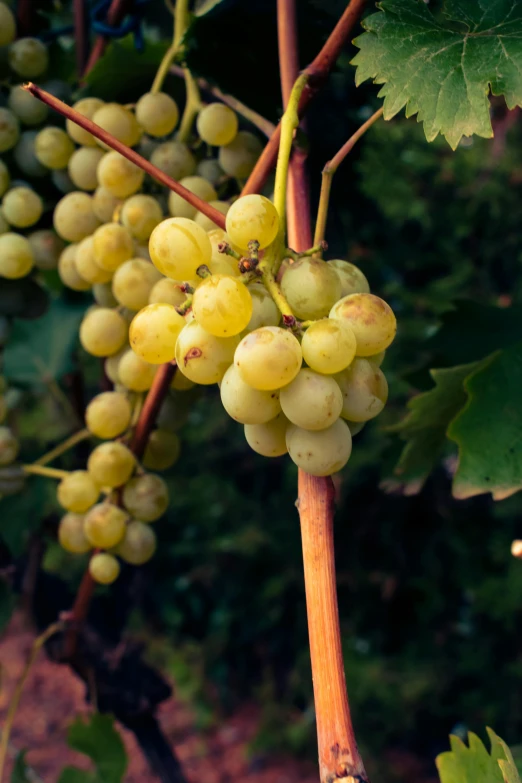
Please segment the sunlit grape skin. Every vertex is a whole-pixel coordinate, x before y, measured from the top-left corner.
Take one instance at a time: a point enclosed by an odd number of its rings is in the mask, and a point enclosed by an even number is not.
[[[286,433],[286,443],[290,457],[299,468],[314,476],[327,476],[337,472],[343,468],[351,455],[352,445],[351,433],[347,424],[343,419],[338,419],[329,428],[318,431],[311,431],[300,428],[294,425],[289,426]]]
[[[356,355],[362,357],[369,357],[386,349],[394,339],[396,332],[396,320],[393,312],[385,301],[374,295],[367,293],[359,293],[346,296],[335,304],[330,311],[330,318],[339,319],[350,325],[355,335],[357,344]]]
[[[249,291],[242,282],[234,278],[222,275],[213,274],[202,282],[195,292],[192,305],[195,318],[205,330],[218,337],[229,337],[240,333],[249,323],[253,309],[252,298]]]
[[[93,201],[91,196],[81,191],[74,191],[64,196],[58,203],[55,208],[53,217],[54,227],[59,236],[70,242],[78,242],[94,232],[100,223],[93,209]]]
[[[300,344],[294,335],[279,327],[266,326],[256,330],[243,338],[239,344],[234,357],[234,362],[241,376],[245,382],[254,388],[262,390],[271,390],[278,389],[292,381],[300,370],[302,362],[302,354]]]
[[[324,374],[335,374],[346,368],[354,359],[356,347],[356,341],[355,336],[349,325],[339,320],[326,318],[315,322],[307,329],[302,339],[301,346],[305,362],[315,371]]]
[[[61,169],[65,168],[74,152],[74,144],[66,133],[60,128],[48,126],[41,131],[37,136],[35,142],[35,154],[40,163],[50,169]]]
[[[68,511],[80,514],[85,512],[95,504],[98,499],[100,492],[99,486],[95,482],[87,471],[81,470],[72,472],[61,481],[57,489],[57,498],[60,505]]]
[[[334,269],[338,275],[341,282],[341,297],[356,293],[370,293],[370,288],[367,279],[361,270],[356,266],[342,259],[335,259],[328,261],[329,267]]]
[[[161,222],[163,216],[161,207],[157,199],[144,194],[138,194],[128,198],[123,204],[121,210],[120,219],[123,225],[136,239],[144,241],[149,239],[150,235],[155,227]]]
[[[117,103],[105,103],[92,116],[93,122],[98,125],[127,146],[132,147],[139,141],[142,132],[134,115],[129,109]],[[97,143],[106,148],[105,144],[98,140]]]
[[[16,233],[10,232],[0,235],[0,278],[17,279],[23,277],[29,273],[33,266],[34,262],[34,258],[30,243],[26,238]]]
[[[125,530],[125,526],[127,519],[127,513],[115,505],[108,502],[104,502],[96,505],[85,515],[84,524],[84,532],[86,537],[92,546],[106,549],[115,546],[122,540]]]
[[[91,400],[86,409],[85,416],[86,426],[93,435],[103,439],[112,439],[123,433],[129,427],[132,411],[131,406],[126,396],[118,392],[112,391],[99,394]]]
[[[147,134],[156,137],[161,137],[169,134],[173,131],[177,124],[179,116],[179,111],[176,103],[172,97],[166,93],[162,92],[153,93],[149,92],[141,96],[136,106],[136,118]]]
[[[263,424],[276,417],[281,410],[278,391],[262,391],[254,389],[243,381],[235,365],[230,365],[220,385],[220,391],[222,403],[228,414],[235,420],[243,424]]]
[[[92,556],[89,565],[89,572],[93,580],[100,584],[107,585],[113,583],[119,575],[120,571],[120,566],[117,559],[109,553],[101,552]]]
[[[80,291],[87,291],[92,285],[80,276],[77,269],[75,260],[77,252],[78,244],[69,244],[62,252],[58,260],[58,273],[64,285],[73,290]]]
[[[150,389],[154,380],[158,367],[145,361],[132,350],[128,349],[120,358],[118,364],[118,382],[131,391],[140,392],[146,391]]]
[[[119,351],[126,341],[128,332],[125,320],[117,311],[107,308],[99,308],[88,313],[83,320],[80,329],[80,342],[87,352],[94,356],[107,357]]]
[[[152,474],[147,474],[131,479],[125,486],[123,492],[123,503],[125,507],[133,517],[147,523],[153,522],[160,518],[168,508],[169,496],[167,485],[159,476]]]
[[[193,221],[185,218],[170,218],[161,222],[152,232],[149,243],[149,249],[152,261],[159,271],[166,276],[176,280],[190,280],[196,277],[196,271],[199,266],[208,264],[211,260],[212,252],[210,241],[205,231]]]
[[[174,358],[176,349],[176,342],[181,331],[185,326],[185,319],[180,316],[172,305],[159,303],[146,306],[136,315],[131,324],[129,332],[129,336],[131,347],[142,359],[152,364],[161,364],[170,361]]]
[[[98,265],[104,269],[111,272],[117,269],[123,262],[132,258],[134,249],[134,246],[131,234],[125,227],[115,222],[111,222],[101,226],[94,232],[93,239],[93,246],[95,259]]]
[[[217,194],[211,183],[199,176],[189,176],[180,180],[180,184],[192,193],[200,198],[204,201],[209,202],[217,199]],[[193,219],[197,212],[197,208],[191,204],[175,192],[171,191],[168,198],[169,211],[172,216]]]
[[[65,551],[75,554],[83,554],[87,552],[91,549],[91,544],[85,536],[84,531],[84,518],[83,514],[69,512],[63,516],[59,523],[58,532],[58,539],[60,544]]]
[[[279,227],[279,217],[276,209],[270,200],[263,196],[255,194],[251,194],[240,198],[232,204],[226,215],[226,231],[232,242],[242,248],[248,248],[248,243],[253,240],[259,242],[260,248],[265,248],[276,238]]]
[[[208,144],[215,146],[223,146],[231,143],[237,134],[238,128],[238,118],[234,111],[226,105],[219,103],[212,103],[202,109],[199,114],[197,120],[197,129],[200,137]]]
[[[371,360],[357,357],[347,369],[335,376],[343,395],[343,406],[341,415],[346,419],[355,422],[365,422],[379,415],[387,401],[388,393],[388,384],[382,371]]]
[[[149,262],[139,258],[126,260],[116,271],[112,281],[112,290],[117,301],[121,305],[135,311],[142,310],[149,302],[149,296],[153,287],[161,278],[159,271]]]
[[[144,175],[144,171],[119,153],[113,150],[105,154],[98,164],[97,169],[97,176],[99,184],[104,187],[114,196],[118,198],[126,198],[132,195],[138,191],[143,183]]]
[[[135,456],[124,444],[117,442],[107,442],[99,445],[92,451],[89,457],[87,466],[88,470],[95,482],[101,486],[117,487],[126,483],[131,476],[134,470],[136,462]]]
[[[332,377],[319,374],[307,368],[302,368],[294,380],[280,391],[280,401],[283,412],[290,422],[304,429],[311,430],[322,430],[332,425],[340,415],[343,405],[343,396],[337,383]]]
[[[239,339],[235,337],[219,338],[207,332],[198,322],[194,320],[185,325],[178,337],[175,357],[179,368],[183,374],[196,383],[204,385],[208,385],[219,382],[232,362]]]

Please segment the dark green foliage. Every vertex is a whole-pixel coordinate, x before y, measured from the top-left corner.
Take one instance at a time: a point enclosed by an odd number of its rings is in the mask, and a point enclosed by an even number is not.
[[[114,721],[112,716],[95,713],[86,720],[78,717],[69,728],[68,737],[69,745],[74,749],[88,756],[93,762],[96,768],[96,774],[88,772],[72,767],[65,768],[60,776],[59,783],[121,783],[127,767],[127,755],[121,738],[114,726]]]

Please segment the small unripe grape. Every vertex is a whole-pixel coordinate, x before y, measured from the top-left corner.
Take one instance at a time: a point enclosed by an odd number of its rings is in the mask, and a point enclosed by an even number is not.
[[[10,185],[10,176],[9,171],[5,163],[0,159],[0,196],[1,198],[8,189]]]
[[[163,92],[151,93],[150,92],[143,95],[138,101],[136,108],[136,119],[146,133],[154,137],[160,137],[169,135],[176,127],[179,117],[179,111],[176,103],[171,96]]]
[[[303,258],[293,263],[285,265],[281,281],[281,289],[295,315],[303,320],[314,319],[319,319],[327,316],[334,303],[339,300],[341,292],[341,282],[335,270],[322,260],[313,258]]]
[[[23,86],[19,85],[11,88],[8,100],[8,106],[18,118],[22,124],[31,126],[41,124],[47,117],[49,111],[47,106],[22,87]]]
[[[92,292],[95,302],[102,307],[113,308],[118,306],[118,302],[112,292],[112,282],[110,281],[106,283],[97,283],[92,286]]]
[[[43,201],[35,191],[28,187],[15,187],[7,191],[2,202],[2,208],[3,214],[8,223],[17,228],[27,228],[37,223],[41,216],[43,211]]]
[[[93,201],[91,196],[83,192],[75,191],[64,196],[58,203],[55,208],[53,217],[54,227],[58,234],[64,239],[71,242],[78,242],[93,233],[99,225],[99,221],[94,212],[93,207]]]
[[[160,280],[161,275],[151,262],[139,258],[135,258],[124,262],[115,272],[112,284],[113,293],[119,304],[132,310],[137,311],[145,307],[148,303],[150,293],[155,283]]]
[[[128,109],[121,105],[116,103],[108,103],[101,106],[92,116],[92,121],[128,147],[132,147],[138,143],[142,132],[134,114]],[[107,149],[107,146],[102,142],[97,139],[97,143]]]
[[[104,223],[109,223],[113,221],[113,217],[117,208],[123,204],[123,201],[115,196],[103,186],[96,187],[96,189],[92,197],[92,204],[93,210],[98,220]]]
[[[165,470],[171,467],[178,460],[180,452],[180,441],[178,436],[174,433],[159,429],[152,431],[149,437],[142,462],[144,467],[151,470]]]
[[[55,269],[58,264],[58,260],[65,247],[65,243],[54,231],[45,229],[33,232],[27,237],[33,253],[35,264],[39,269],[44,270]]]
[[[106,283],[112,279],[112,272],[109,272],[97,264],[94,253],[94,244],[93,237],[89,236],[82,240],[78,245],[75,260],[76,268],[80,276],[92,284],[97,283]]]
[[[41,164],[50,169],[61,169],[65,168],[74,152],[75,148],[73,143],[65,131],[59,128],[48,126],[38,133],[35,142],[35,153],[37,158]]]
[[[123,492],[123,504],[132,516],[143,522],[153,522],[160,518],[168,508],[169,496],[167,485],[159,476],[152,474],[146,474],[130,480],[125,486]]]
[[[0,153],[4,152],[14,147],[18,142],[20,135],[20,131],[18,119],[13,112],[8,109],[0,107]]]
[[[144,241],[148,240],[154,228],[161,222],[163,215],[161,206],[157,199],[140,193],[129,198],[123,203],[120,214],[120,218],[121,222],[136,239]]]
[[[205,330],[218,337],[229,337],[240,333],[249,323],[253,308],[252,298],[248,289],[241,281],[235,278],[222,275],[212,275],[203,281],[194,293],[193,304],[193,312],[197,321]]]
[[[181,289],[182,283],[178,281],[167,278],[163,278],[155,283],[149,294],[149,304],[162,303],[171,305],[175,307],[179,306],[185,301],[187,294]]]
[[[0,2],[0,47],[8,46],[16,37],[16,23],[14,15],[8,6],[4,2]]]
[[[209,232],[218,228],[217,224],[208,217],[202,212],[196,212],[194,216],[194,221],[206,231]],[[219,200],[210,200],[208,203],[224,215],[227,214],[231,206],[228,202]]]
[[[348,425],[340,418],[329,427],[319,431],[311,431],[292,425],[287,430],[286,439],[289,455],[296,465],[307,473],[316,476],[328,476],[340,471],[348,461],[352,448],[352,439]]]
[[[97,176],[99,184],[104,187],[113,195],[118,198],[126,198],[134,194],[141,188],[144,177],[144,171],[119,153],[115,151],[110,151],[103,156],[98,165],[97,170]]]
[[[77,291],[87,291],[91,286],[89,282],[84,280],[79,274],[76,265],[76,255],[79,244],[71,244],[64,249],[59,258],[58,263],[58,273],[65,286]]]
[[[287,453],[286,437],[286,433],[289,423],[282,412],[274,418],[266,423],[260,424],[246,424],[244,428],[245,437],[250,447],[257,453],[267,457],[277,457]]]
[[[185,326],[185,319],[176,312],[175,308],[168,304],[153,304],[145,307],[136,315],[131,324],[129,332],[130,346],[143,360],[153,364],[161,364],[171,361],[175,355],[177,337]]]
[[[58,486],[57,491],[57,499],[61,506],[67,510],[76,514],[82,514],[92,507],[98,499],[100,492],[99,487],[88,472],[83,470],[78,470],[71,473],[62,480]]]
[[[226,371],[233,360],[234,354],[239,341],[237,336],[222,338],[209,334],[197,321],[193,320],[184,326],[177,339],[175,357],[179,368],[184,375],[194,382],[203,385],[209,385],[221,381]]]
[[[234,362],[243,380],[253,388],[264,390],[274,390],[285,386],[293,380],[301,368],[302,360],[302,354],[300,344],[294,335],[279,327],[266,326],[256,330],[243,338],[239,344],[234,357]]]
[[[42,165],[36,156],[35,149],[35,144],[39,131],[33,130],[25,131],[21,134],[20,138],[13,151],[13,156],[16,164],[22,173],[31,179],[35,179],[44,177],[48,175],[49,171],[46,167]],[[23,183],[25,187],[27,183]]]
[[[385,377],[381,370],[370,359],[356,358],[349,367],[335,377],[343,396],[343,406],[341,416],[354,422],[365,422],[379,415],[383,409],[388,397],[388,385]]]
[[[356,343],[355,335],[349,325],[339,320],[325,318],[314,323],[307,329],[302,339],[301,346],[305,362],[315,371],[324,374],[335,374],[348,367],[355,357]]]
[[[94,257],[99,266],[108,271],[112,272],[126,261],[132,258],[134,249],[134,244],[130,232],[123,226],[114,222],[105,224],[96,229],[93,235],[94,249]]]
[[[18,440],[9,428],[1,425],[0,430],[0,466],[4,466],[9,465],[16,460],[20,449],[20,445]]]
[[[190,175],[195,171],[196,165],[196,161],[187,145],[183,143],[174,141],[161,144],[154,150],[150,158],[151,163],[169,176],[178,181]]]
[[[84,515],[77,513],[67,513],[61,518],[58,529],[58,539],[60,544],[65,551],[76,554],[83,554],[87,552],[91,549],[91,545],[85,536],[84,531]]]
[[[241,179],[246,179],[251,173],[261,153],[263,148],[261,143],[257,137],[247,131],[239,131],[230,144],[220,147],[218,159],[221,167],[229,176]]]
[[[103,552],[92,555],[89,565],[89,572],[93,580],[97,583],[105,585],[111,584],[118,578],[120,571],[120,566],[118,561],[113,555]]]
[[[149,249],[153,262],[162,274],[176,280],[190,280],[195,278],[198,267],[202,265],[208,265],[211,259],[212,251],[211,244],[205,231],[193,221],[183,218],[170,218],[161,222],[153,231],[150,238]]]
[[[208,144],[215,146],[221,146],[229,144],[234,140],[238,131],[238,119],[236,114],[232,109],[225,105],[220,103],[212,103],[202,109],[199,113],[197,120],[197,130],[201,138]]]
[[[97,148],[87,146],[76,149],[68,161],[68,173],[73,183],[78,189],[88,191],[94,191],[97,187],[98,183],[97,176],[97,168],[98,164],[104,155],[103,151]]]
[[[126,396],[114,391],[102,393],[93,398],[87,407],[85,414],[86,426],[92,434],[102,439],[112,439],[123,433],[129,427],[132,413],[131,406]]]
[[[276,238],[279,227],[279,216],[273,203],[265,197],[257,194],[252,194],[239,198],[230,208],[226,216],[226,231],[232,242],[244,249],[248,248],[248,243],[252,240],[258,241],[260,248],[265,248]]]
[[[36,38],[27,37],[19,39],[11,44],[8,51],[8,59],[9,65],[13,71],[25,79],[33,79],[43,74],[47,69],[49,62],[49,57],[46,45]]]
[[[8,232],[0,235],[0,277],[11,279],[17,279],[26,276],[30,271],[34,264],[34,258],[30,243],[25,237],[15,233]]]
[[[331,318],[338,319],[348,324],[354,332],[357,344],[356,351],[356,356],[370,357],[383,351],[392,343],[396,333],[396,320],[393,311],[385,301],[374,295],[367,293],[359,293],[346,296],[333,306],[330,313]]]
[[[106,308],[99,308],[86,314],[80,327],[80,341],[85,350],[93,356],[104,357],[110,356],[120,350],[126,342],[128,334],[128,329],[126,321],[117,311]]]
[[[202,177],[196,176],[190,176],[182,179],[179,184],[203,200],[208,202],[217,199],[217,194],[212,184]],[[172,216],[190,219],[194,218],[198,210],[182,197],[182,196],[171,190],[168,201],[169,211]]]
[[[365,276],[359,268],[347,261],[339,259],[328,261],[329,267],[333,268],[338,275],[341,282],[341,298],[350,294],[357,293],[369,293],[370,289],[369,284]]]
[[[343,407],[343,396],[339,387],[334,378],[317,373],[310,369],[306,368],[300,370],[295,379],[280,391],[280,401],[283,412],[290,422],[304,429],[311,430],[319,430],[326,429],[338,419]]]
[[[233,419],[243,424],[264,424],[277,416],[281,411],[278,391],[262,391],[254,389],[243,381],[235,365],[230,365],[220,385],[221,400],[226,411]]]
[[[89,456],[88,465],[89,472],[95,481],[101,486],[117,487],[126,483],[131,476],[134,470],[136,462],[134,454],[124,444],[117,442],[107,442],[101,444],[94,449]]]
[[[141,392],[148,391],[151,387],[158,368],[157,365],[150,364],[139,357],[134,351],[129,349],[123,355],[119,360],[117,372],[119,382],[127,389],[137,392]]]
[[[126,562],[133,565],[142,565],[153,557],[157,545],[156,536],[152,528],[140,521],[133,520],[127,525],[124,537],[117,548],[117,554]]]
[[[207,180],[215,187],[224,180],[226,176],[217,159],[210,159],[206,158],[199,162],[196,169],[197,174]]]

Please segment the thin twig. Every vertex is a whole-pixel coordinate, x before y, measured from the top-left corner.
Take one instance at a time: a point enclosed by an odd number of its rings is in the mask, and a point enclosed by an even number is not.
[[[160,92],[171,65],[179,49],[182,38],[182,35],[177,34],[180,26],[180,15],[188,6],[187,0],[177,0],[174,12],[173,33],[172,42],[165,54],[161,62],[153,82],[150,92],[155,93]]]
[[[72,448],[87,438],[91,437],[89,430],[85,428],[75,433],[64,441],[35,461],[34,465],[46,465]]]
[[[122,22],[131,4],[131,0],[113,0],[107,14],[107,24],[111,26],[115,26]],[[96,39],[83,74],[84,77],[89,74],[104,52],[109,39],[100,34]],[[35,0],[29,0],[30,4]]]
[[[138,459],[142,458],[151,431],[154,426],[157,415],[173,379],[176,367],[176,362],[174,361],[161,366],[155,376],[153,384],[146,397],[136,428],[131,446],[131,449]]]
[[[74,0],[73,4],[74,24],[74,34],[77,72],[79,78],[83,74],[88,56],[89,33],[87,21],[87,10],[85,0]]]
[[[27,464],[21,466],[24,473],[34,475],[61,480],[69,475],[69,471],[46,467],[36,464]]]

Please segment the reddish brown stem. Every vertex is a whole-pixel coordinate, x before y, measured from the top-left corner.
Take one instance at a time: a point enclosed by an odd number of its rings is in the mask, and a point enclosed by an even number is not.
[[[78,77],[83,73],[88,54],[88,37],[87,12],[85,0],[74,0],[73,8],[75,44],[76,62]]]
[[[153,384],[146,397],[135,431],[133,440],[131,446],[132,450],[138,459],[141,459],[145,450],[150,433],[155,423],[158,413],[172,381],[176,367],[176,361],[161,366],[156,374]]]
[[[280,78],[284,108],[287,105],[292,88],[296,80],[299,70],[299,64],[296,17],[296,0],[277,0],[277,22]]]
[[[91,576],[89,569],[87,567],[84,573],[72,608],[68,620],[68,625],[64,642],[64,656],[65,660],[70,660],[74,655],[76,648],[79,628],[86,619],[93,594],[94,593],[95,583]]]
[[[113,0],[107,14],[107,23],[112,26],[118,25],[124,18],[130,5],[130,0]],[[98,35],[95,41],[90,56],[83,72],[84,77],[88,74],[103,54],[109,40],[103,36]]]
[[[35,0],[18,0],[16,12],[17,32],[18,37],[27,36],[34,32],[33,25],[35,6]]]
[[[216,209],[184,187],[130,148],[123,144],[110,134],[66,104],[32,83],[23,86],[26,90],[59,113],[79,125],[83,128],[128,159],[162,184],[175,192],[198,210],[202,212],[221,228],[225,230],[225,216]]]

